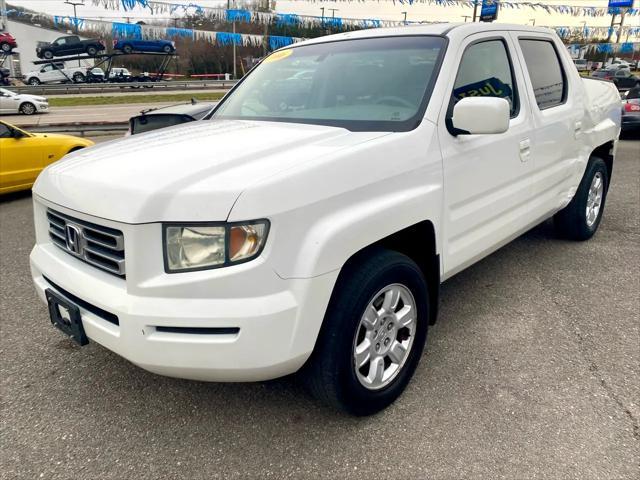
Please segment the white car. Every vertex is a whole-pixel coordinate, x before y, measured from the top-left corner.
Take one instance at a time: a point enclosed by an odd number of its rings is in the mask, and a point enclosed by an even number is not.
[[[595,234],[603,214],[620,128],[620,98],[613,83],[581,78],[560,39],[552,30],[516,25],[470,23],[367,30],[309,40],[275,52],[247,75],[203,120],[133,136],[80,151],[45,169],[33,187],[36,244],[31,254],[32,275],[39,297],[48,304],[52,323],[79,343],[97,342],[143,368],[159,374],[208,381],[259,381],[302,371],[312,391],[324,401],[358,415],[372,414],[393,402],[406,387],[421,358],[428,328],[437,318],[439,284],[547,218],[553,217],[561,236],[583,241]],[[312,69],[313,82],[304,77],[294,89],[291,76]]]
[[[35,113],[45,113],[49,111],[49,106],[48,101],[45,97],[26,94],[18,94],[4,88],[0,88],[0,113],[10,114],[21,113],[28,115],[31,115]]]
[[[86,79],[89,67],[80,67],[76,66],[66,67],[64,62],[53,62],[39,66],[37,70],[30,71],[22,76],[26,84],[36,86],[41,84],[60,83],[84,83]],[[102,74],[104,78],[104,72]]]

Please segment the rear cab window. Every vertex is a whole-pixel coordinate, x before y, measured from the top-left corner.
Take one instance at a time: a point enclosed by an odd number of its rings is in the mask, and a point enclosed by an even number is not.
[[[541,38],[520,38],[518,41],[522,51],[527,72],[531,81],[537,105],[542,110],[555,107],[566,103],[568,87],[567,78],[555,46],[552,40]]]

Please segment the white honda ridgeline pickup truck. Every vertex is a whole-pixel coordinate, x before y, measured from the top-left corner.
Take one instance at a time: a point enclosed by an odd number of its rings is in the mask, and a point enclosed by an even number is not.
[[[620,126],[620,100],[613,83],[581,79],[560,39],[548,29],[493,24],[438,25],[361,31],[309,40],[273,53],[254,69],[202,120],[79,150],[47,168],[39,177],[33,191],[37,243],[31,254],[32,275],[40,297],[48,303],[52,323],[82,345],[93,340],[145,369],[164,375],[208,381],[259,381],[300,371],[319,399],[357,415],[373,414],[393,402],[407,385],[421,358],[428,328],[437,318],[439,284],[552,215],[561,236],[584,241],[595,233],[602,217]]]

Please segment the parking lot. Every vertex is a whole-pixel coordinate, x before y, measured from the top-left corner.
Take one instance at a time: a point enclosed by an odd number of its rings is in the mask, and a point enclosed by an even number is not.
[[[37,300],[29,273],[28,254],[34,242],[30,194],[11,195],[0,200],[0,283],[2,417],[0,478],[146,479],[169,478],[534,478],[637,478],[640,453],[640,242],[640,140],[626,140],[620,144],[603,223],[593,240],[581,244],[557,240],[549,221],[443,284],[440,320],[431,330],[422,361],[406,393],[386,411],[370,418],[353,418],[319,406],[292,378],[253,384],[208,384],[161,377],[143,371],[94,343],[80,349],[50,325],[46,307]]]

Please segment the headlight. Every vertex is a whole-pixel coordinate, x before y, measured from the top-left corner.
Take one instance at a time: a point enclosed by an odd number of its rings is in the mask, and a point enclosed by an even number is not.
[[[163,226],[165,272],[170,273],[216,268],[244,262],[251,260],[259,255],[265,243],[269,225],[267,220],[228,224],[194,224],[177,225],[169,224]]]

